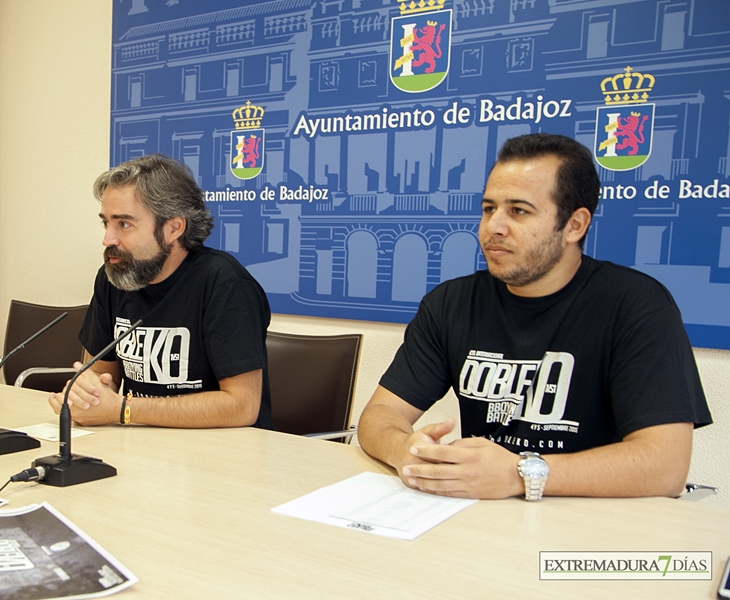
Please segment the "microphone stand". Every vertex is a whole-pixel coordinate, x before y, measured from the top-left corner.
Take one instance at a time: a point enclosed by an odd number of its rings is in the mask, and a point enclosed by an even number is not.
[[[32,464],[33,468],[42,467],[45,471],[44,479],[39,479],[39,483],[60,487],[64,487],[114,476],[118,473],[116,468],[96,458],[71,454],[71,416],[68,401],[69,392],[78,377],[98,360],[105,355],[115,346],[142,324],[142,320],[139,320],[84,365],[72,378],[66,388],[59,418],[59,454],[36,459]]]
[[[0,428],[0,455],[23,451],[40,447],[40,442],[36,439],[23,432],[5,429]],[[1,369],[8,359],[21,350],[27,345],[68,315],[68,312],[64,312],[55,319],[22,343],[10,352],[4,357],[0,358],[0,367]]]
[[[37,439],[30,436],[24,432],[0,428],[0,455],[8,454],[31,449],[39,448],[41,445]]]

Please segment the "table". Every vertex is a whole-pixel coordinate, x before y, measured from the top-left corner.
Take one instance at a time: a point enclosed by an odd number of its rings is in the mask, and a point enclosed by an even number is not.
[[[400,598],[556,598],[662,598],[715,598],[721,571],[730,552],[730,509],[662,498],[628,499],[547,498],[537,504],[515,499],[479,502],[410,543],[273,514],[271,508],[366,470],[382,473],[394,472],[356,447],[250,428],[211,430],[180,430],[132,426],[94,427],[94,435],[73,439],[73,453],[101,458],[119,469],[117,477],[59,489],[36,483],[11,483],[1,494],[15,507],[46,500],[107,549],[141,580],[118,597],[171,598]],[[713,581],[547,581],[539,579],[539,551],[713,551]],[[43,393],[0,385],[0,426],[8,428],[56,421]],[[40,449],[0,456],[0,478],[4,484],[9,476],[30,466],[33,459],[58,452],[57,443],[43,442]]]

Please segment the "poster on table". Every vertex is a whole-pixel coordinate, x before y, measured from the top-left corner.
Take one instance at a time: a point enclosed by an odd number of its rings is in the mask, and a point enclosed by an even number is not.
[[[16,600],[27,600],[100,598],[123,590],[138,582],[137,578],[74,524],[46,502],[14,509],[0,509],[0,597]]]
[[[121,0],[114,3],[112,63],[111,164],[159,151],[184,161],[195,174],[217,223],[209,244],[233,254],[261,282],[276,313],[407,323],[423,295],[441,282],[486,267],[478,242],[481,193],[497,152],[507,138],[535,131],[570,135],[592,150],[602,182],[601,200],[585,245],[586,254],[636,268],[659,279],[675,296],[694,346],[730,349],[730,47],[730,3],[713,0],[682,2],[651,0],[225,0]]]

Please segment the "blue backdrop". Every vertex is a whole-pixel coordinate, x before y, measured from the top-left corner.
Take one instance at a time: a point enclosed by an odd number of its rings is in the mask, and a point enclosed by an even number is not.
[[[265,2],[221,0],[122,0],[114,3],[111,128],[111,164],[158,151],[184,161],[194,172],[217,222],[209,244],[234,254],[265,287],[274,312],[408,323],[422,296],[440,282],[486,267],[477,239],[481,195],[488,172],[504,139],[541,130],[572,136],[593,150],[603,185],[602,198],[588,236],[585,253],[636,268],[661,280],[676,298],[694,346],[730,348],[730,2],[717,0],[272,0]]]

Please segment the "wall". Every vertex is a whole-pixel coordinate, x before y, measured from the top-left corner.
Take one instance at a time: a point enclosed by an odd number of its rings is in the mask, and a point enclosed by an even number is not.
[[[0,339],[4,339],[9,302],[13,298],[34,302],[62,305],[86,304],[91,298],[93,277],[101,262],[101,229],[90,184],[109,166],[109,136],[112,2],[95,0],[0,0]],[[730,398],[730,352],[696,348],[695,353],[716,425],[697,431],[690,480],[720,486],[720,495],[705,502],[730,507]],[[354,418],[355,422],[402,339],[403,325],[274,315],[271,329],[296,333],[319,334],[359,332],[365,335],[357,388]],[[423,417],[422,422],[431,422],[456,413],[456,402],[451,396]]]

